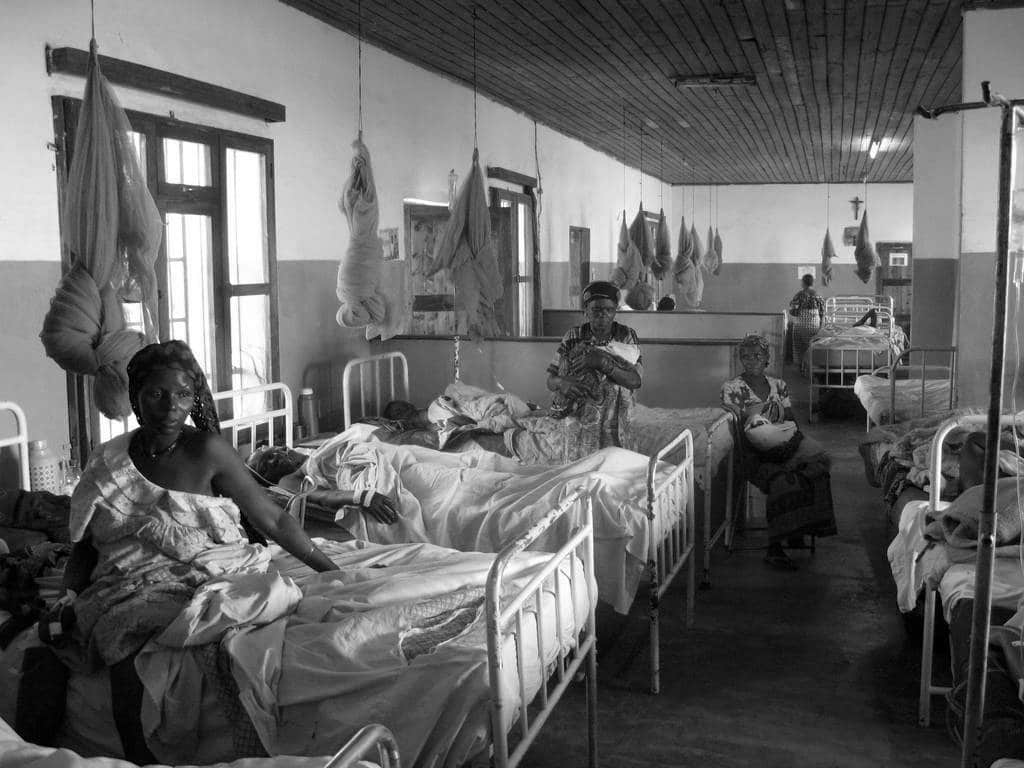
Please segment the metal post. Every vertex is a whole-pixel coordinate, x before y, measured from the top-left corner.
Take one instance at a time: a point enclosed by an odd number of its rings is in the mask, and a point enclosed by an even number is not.
[[[990,382],[990,398],[987,421],[986,450],[983,473],[984,495],[979,525],[967,695],[965,709],[964,735],[961,765],[965,768],[971,766],[983,720],[991,603],[991,584],[994,570],[995,522],[995,495],[997,478],[1000,419],[1002,408],[1006,318],[1011,191],[1014,161],[1013,133],[1016,126],[1016,109],[1004,97],[990,93],[989,84],[986,80],[982,85],[985,102],[1002,110],[996,242],[996,277]]]

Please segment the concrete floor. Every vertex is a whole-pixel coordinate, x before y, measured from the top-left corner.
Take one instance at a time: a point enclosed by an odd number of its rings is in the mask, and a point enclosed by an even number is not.
[[[627,619],[603,610],[599,614],[599,764],[613,768],[636,766],[699,766],[703,768],[952,767],[959,765],[959,751],[945,733],[942,699],[935,699],[932,728],[922,729],[916,723],[919,649],[908,637],[895,603],[895,592],[884,552],[889,538],[879,490],[868,486],[856,445],[864,432],[863,413],[806,424],[806,391],[795,371],[786,370],[797,402],[797,416],[806,432],[828,446],[833,457],[832,485],[839,535],[818,542],[817,552],[794,551],[800,570],[780,573],[764,564],[762,550],[727,552],[719,545],[712,558],[712,588],[698,592],[695,625],[687,631],[682,620],[684,584],[674,584],[662,606],[662,692],[657,697],[647,693],[648,650],[642,599]],[[568,694],[523,762],[532,768],[586,766],[586,711],[582,684]],[[740,544],[764,544],[763,534],[751,531]]]

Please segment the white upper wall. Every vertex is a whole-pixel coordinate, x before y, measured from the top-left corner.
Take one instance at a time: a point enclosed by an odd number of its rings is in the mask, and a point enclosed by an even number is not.
[[[336,203],[351,160],[350,145],[357,131],[356,39],[274,0],[104,0],[96,5],[96,32],[101,54],[191,77],[286,105],[286,122],[271,124],[159,96],[114,86],[125,107],[243,132],[274,140],[278,260],[338,260],[349,235]],[[15,106],[5,117],[0,157],[5,178],[19,181],[0,187],[0,260],[59,260],[59,244],[54,157],[45,145],[53,139],[51,95],[82,96],[83,79],[45,75],[44,44],[88,48],[89,4],[59,0],[5,0],[0,37],[0,102]],[[469,169],[473,145],[473,90],[364,44],[363,49],[364,139],[370,149],[379,193],[381,228],[403,227],[402,198],[447,200],[447,175],[453,167],[463,180]],[[569,225],[590,227],[593,259],[612,260],[617,237],[616,221],[625,205],[632,214],[639,202],[640,175],[634,168],[626,171],[627,198],[623,200],[623,165],[606,155],[540,125],[536,142],[544,194],[540,238],[543,260],[567,261]],[[478,100],[478,132],[481,162],[536,176],[533,121],[482,96]],[[658,183],[648,175],[644,180],[647,208],[658,204]]]
[[[1024,98],[1024,8],[993,10],[976,10],[964,14],[963,41],[963,102],[979,101],[982,97],[981,81],[989,80],[993,91],[1011,99]],[[964,253],[990,253],[995,251],[995,228],[998,193],[998,150],[1001,113],[998,109],[966,111],[963,116],[963,225],[961,247]]]
[[[960,254],[959,239],[960,224],[961,160],[963,113],[950,113],[931,120],[917,115],[914,120],[914,259],[958,259]]]
[[[677,212],[671,227],[674,238],[678,232],[680,214],[685,216],[688,229],[694,222],[702,241],[706,239],[709,223],[718,227],[723,243],[723,260],[727,262],[754,263],[798,262],[810,264],[819,263],[827,222],[837,254],[836,264],[853,264],[853,246],[843,246],[843,228],[859,226],[859,218],[854,219],[851,200],[856,197],[867,200],[869,233],[873,241],[910,241],[913,233],[913,184],[872,184],[868,183],[866,191],[864,184],[805,184],[729,185],[713,187],[709,200],[709,186],[678,186],[673,188],[673,209]]]

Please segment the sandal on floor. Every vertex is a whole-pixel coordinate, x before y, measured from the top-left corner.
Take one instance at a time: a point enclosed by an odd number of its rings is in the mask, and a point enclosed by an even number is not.
[[[774,568],[781,570],[793,571],[798,570],[799,566],[789,556],[784,553],[770,553],[765,556],[765,562]]]

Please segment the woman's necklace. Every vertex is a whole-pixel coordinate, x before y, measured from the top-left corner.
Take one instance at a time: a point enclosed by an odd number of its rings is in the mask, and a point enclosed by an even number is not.
[[[139,443],[139,448],[149,459],[156,459],[166,455],[170,455],[176,448],[181,438],[180,434],[169,444],[162,448],[154,450],[150,447],[145,446],[140,438]]]

